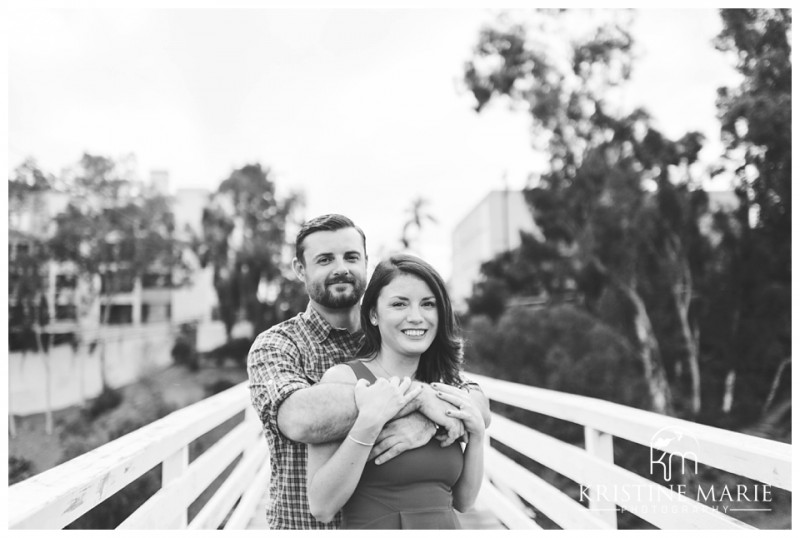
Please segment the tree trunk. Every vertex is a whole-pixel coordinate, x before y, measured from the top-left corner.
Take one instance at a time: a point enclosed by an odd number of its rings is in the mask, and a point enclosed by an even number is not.
[[[692,398],[692,411],[694,415],[698,415],[702,409],[702,380],[699,362],[699,326],[695,325],[690,334],[691,349],[688,358],[691,378]]]
[[[11,438],[16,438],[17,432],[16,424],[16,420],[14,415],[11,411],[11,403],[10,390],[9,392],[9,410],[8,414],[9,420],[9,434]],[[22,362],[25,362],[27,352],[25,347],[23,345],[22,352]]]
[[[727,375],[725,381],[725,389],[721,409],[726,414],[730,412],[732,408],[734,397],[734,393],[736,377],[736,370],[730,370]]]
[[[37,346],[37,352],[43,359],[45,367],[45,430],[48,435],[53,433],[53,422],[51,402],[51,393],[52,379],[50,358],[50,348],[44,350],[41,327],[37,324],[34,328],[34,332]]]
[[[77,361],[78,365],[79,399],[82,408],[86,406],[85,389],[85,358],[81,352],[83,337],[82,329],[79,322],[75,340],[72,345],[73,358]]]
[[[692,279],[688,266],[684,260],[681,264],[679,281],[672,288],[674,301],[686,350],[686,360],[690,376],[691,390],[690,408],[693,415],[697,415],[701,410],[701,377],[699,365],[699,336],[697,327],[692,330],[689,314],[692,296]]]
[[[773,380],[770,391],[761,411],[766,412],[772,404],[777,393],[783,373],[786,367],[791,364],[791,358],[787,358],[782,361],[779,365]]]
[[[634,326],[638,353],[644,369],[645,377],[651,397],[652,409],[655,412],[668,415],[673,413],[672,395],[661,359],[658,344],[644,303],[639,295],[633,287],[618,281],[614,281],[617,287],[631,302],[634,307]]]
[[[47,403],[46,424],[45,429],[48,434],[52,434],[54,430],[54,426],[52,404],[52,357],[51,355],[53,343],[53,337],[51,333],[48,333],[48,344],[45,353],[47,368],[47,390],[46,395]]]
[[[600,259],[593,257],[590,261],[598,271],[606,277],[612,286],[619,290],[631,303],[634,308],[634,333],[636,340],[636,347],[639,358],[643,366],[644,374],[651,400],[651,407],[654,412],[667,415],[673,414],[673,405],[671,392],[661,358],[658,343],[645,304],[636,290],[635,285],[624,282],[615,275],[611,273]]]
[[[99,360],[100,364],[101,384],[101,389],[103,393],[108,389],[106,359],[106,343],[108,336],[108,330],[110,314],[112,293],[111,290],[111,281],[106,281],[106,307],[103,313],[100,327],[101,331]]]
[[[225,331],[226,335],[226,343],[230,343],[232,340],[232,336],[233,324],[228,322],[226,319],[224,322]]]

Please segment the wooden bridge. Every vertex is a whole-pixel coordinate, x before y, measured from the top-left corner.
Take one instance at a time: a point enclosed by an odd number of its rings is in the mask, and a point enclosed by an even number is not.
[[[494,413],[487,437],[486,477],[475,509],[461,515],[465,529],[509,528],[615,529],[626,511],[652,526],[667,529],[723,529],[754,528],[740,519],[751,511],[767,511],[776,489],[791,493],[791,445],[692,423],[599,400],[540,389],[472,374],[492,401],[576,425],[583,430],[583,443],[566,442]],[[61,529],[155,467],[160,467],[161,488],[116,528],[127,529],[266,529],[265,509],[270,459],[259,421],[251,407],[246,382],[172,414],[65,463],[9,487],[9,529]],[[640,451],[647,462],[644,469],[630,470],[614,463],[615,439],[620,439],[618,450]],[[190,461],[190,443],[219,428],[229,430],[200,455]],[[732,479],[735,486],[705,485],[701,479],[709,467]],[[555,475],[561,476],[558,487],[553,485]],[[207,499],[197,510],[198,498]]]

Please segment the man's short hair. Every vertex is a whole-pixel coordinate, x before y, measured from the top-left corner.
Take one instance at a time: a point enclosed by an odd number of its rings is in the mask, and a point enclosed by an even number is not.
[[[300,262],[305,263],[303,256],[304,252],[304,241],[306,237],[316,232],[323,231],[334,231],[347,228],[353,228],[358,231],[362,238],[364,247],[364,252],[366,257],[366,240],[364,232],[349,218],[339,214],[326,214],[306,221],[302,226],[296,237],[295,246],[295,256]]]

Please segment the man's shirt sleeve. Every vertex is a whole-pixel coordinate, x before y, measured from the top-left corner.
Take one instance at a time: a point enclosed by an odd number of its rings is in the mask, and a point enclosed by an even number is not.
[[[264,426],[280,434],[277,424],[278,410],[285,399],[295,391],[310,386],[302,367],[300,354],[296,345],[288,338],[275,332],[256,341],[248,356],[248,371],[252,404],[257,411]]]

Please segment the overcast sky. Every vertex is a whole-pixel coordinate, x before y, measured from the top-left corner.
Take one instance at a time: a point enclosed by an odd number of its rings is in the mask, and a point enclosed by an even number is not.
[[[473,98],[457,82],[482,24],[492,19],[494,12],[485,9],[429,10],[226,10],[222,9],[128,10],[14,10],[6,23],[9,46],[9,170],[29,155],[54,174],[77,161],[83,151],[115,157],[135,153],[142,178],[152,169],[168,169],[172,188],[198,187],[214,190],[233,168],[257,161],[275,170],[280,191],[303,190],[307,217],[334,211],[349,215],[366,230],[372,258],[398,246],[405,210],[416,195],[425,196],[439,222],[425,230],[418,250],[446,276],[450,274],[450,237],[454,226],[492,189],[503,188],[504,173],[511,188],[521,188],[538,161],[530,148],[528,116],[497,105],[476,115]],[[645,105],[667,136],[677,137],[689,130],[702,130],[712,141],[711,152],[719,146],[714,104],[716,88],[737,80],[728,60],[709,43],[721,28],[716,10],[641,10],[634,27],[640,59],[627,95],[632,105]]]

